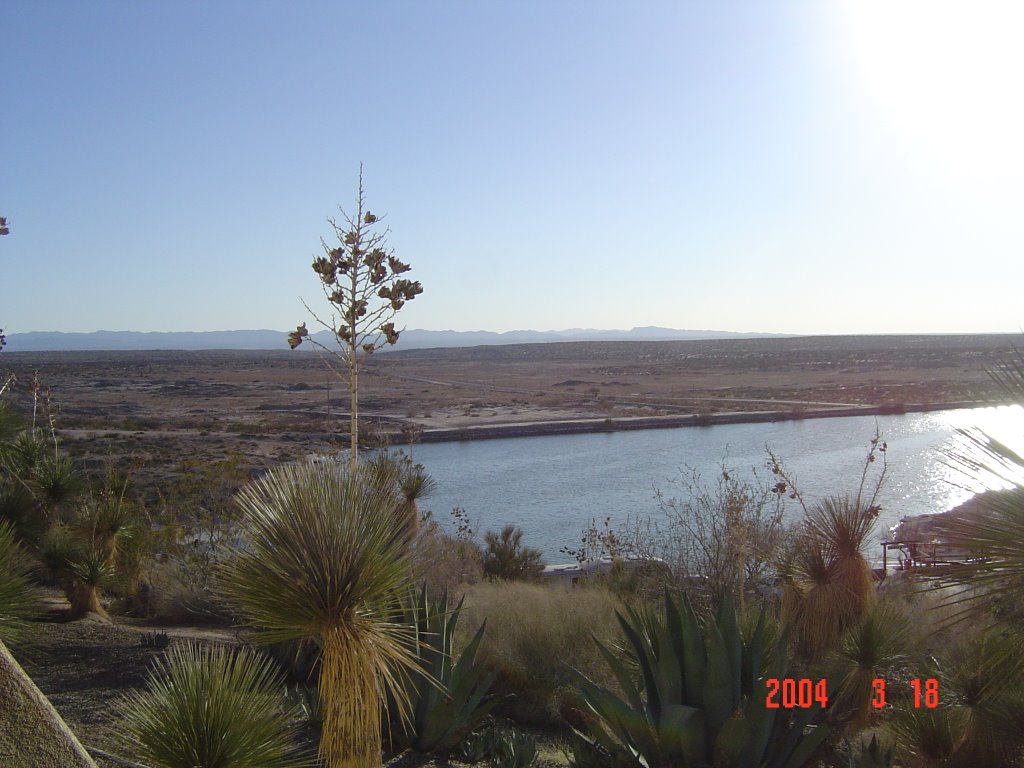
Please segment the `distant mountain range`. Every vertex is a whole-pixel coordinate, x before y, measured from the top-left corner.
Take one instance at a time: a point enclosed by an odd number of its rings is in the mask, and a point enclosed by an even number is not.
[[[35,332],[8,334],[8,352],[29,351],[209,350],[215,349],[260,350],[287,350],[287,332],[268,330],[235,330],[231,331],[181,332],[99,331],[91,333]],[[499,333],[487,331],[437,331],[414,329],[403,331],[395,350],[531,343],[635,340],[639,341],[777,337],[784,334],[744,333],[721,331],[671,329],[651,326],[622,330],[572,329],[558,331],[542,331],[524,330]],[[333,340],[326,330],[310,335],[325,345],[333,344]],[[301,348],[313,348],[311,344]]]

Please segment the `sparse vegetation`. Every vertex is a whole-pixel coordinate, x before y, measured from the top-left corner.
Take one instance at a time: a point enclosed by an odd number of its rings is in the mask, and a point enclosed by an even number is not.
[[[535,728],[549,729],[581,765],[636,765],[638,752],[648,764],[771,765],[805,757],[777,746],[814,751],[818,765],[919,768],[1017,768],[1023,760],[1021,613],[1013,598],[1018,584],[1020,484],[997,496],[981,517],[940,528],[975,558],[912,591],[903,573],[877,588],[861,546],[870,538],[887,448],[880,438],[872,445],[856,494],[814,488],[820,503],[807,503],[781,460],[770,458],[770,484],[722,467],[709,484],[694,474],[662,499],[658,526],[594,527],[580,544],[584,559],[658,557],[642,584],[625,568],[573,588],[512,580],[535,576],[541,562],[514,527],[479,538],[463,510],[455,510],[450,534],[419,508],[433,482],[410,458],[382,453],[349,471],[329,461],[309,464],[305,480],[280,467],[247,486],[250,476],[264,472],[259,461],[229,453],[230,439],[185,463],[165,463],[175,420],[141,411],[116,416],[141,429],[130,437],[139,455],[132,484],[100,462],[79,463],[76,444],[58,431],[47,388],[35,383],[17,389],[22,415],[0,403],[0,553],[0,640],[9,640],[32,619],[35,580],[50,584],[49,610],[54,612],[53,583],[63,587],[73,614],[125,613],[195,623],[201,617],[241,615],[249,629],[233,634],[216,627],[185,631],[217,633],[219,642],[284,641],[274,659],[303,654],[301,680],[317,680],[319,695],[304,682],[291,692],[306,714],[279,699],[280,681],[272,674],[274,711],[313,724],[303,732],[331,764],[378,765],[382,724],[371,715],[392,683],[390,732],[396,744],[521,768],[536,760]],[[773,724],[756,706],[770,672],[827,682],[828,710],[776,712]],[[686,740],[686,711],[665,705],[689,685],[683,667],[703,658],[702,701],[679,700],[704,714],[704,744],[698,749]],[[174,629],[142,627],[117,649],[127,668],[176,645]],[[1017,472],[1022,455],[988,438],[979,438],[969,466]],[[192,689],[194,707],[247,712],[244,693],[221,706],[216,684],[178,682],[163,691]],[[256,444],[266,423],[238,413],[218,424]],[[125,755],[157,765],[205,765],[204,758],[146,758],[140,737],[124,742]],[[121,628],[88,621],[45,625],[47,634],[72,626],[89,639]],[[936,707],[916,705],[907,680],[936,681]],[[414,582],[428,588],[400,617],[395,602]],[[802,508],[805,519],[787,533],[780,527],[783,504]],[[95,441],[121,440],[120,433],[94,415]],[[291,414],[272,423],[302,431],[312,422]],[[758,753],[750,732],[782,732]],[[890,682],[886,707],[873,706],[879,678]],[[491,399],[464,399],[482,417],[495,409]],[[295,756],[295,734],[289,725],[280,744]],[[768,668],[790,654],[796,659],[787,673]],[[85,646],[75,645],[60,662],[73,665]],[[730,692],[716,714],[709,702],[726,687]],[[591,744],[572,740],[569,724],[588,734]],[[669,658],[685,644],[678,677]],[[971,621],[948,626],[964,606]],[[802,729],[812,715],[829,728]],[[140,699],[128,697],[123,708],[141,710]],[[210,421],[191,415],[193,431]],[[453,601],[429,602],[449,589]],[[224,735],[223,744],[256,736]],[[174,677],[167,660],[156,674]],[[228,727],[226,714],[207,724]],[[730,599],[741,609],[730,619]]]

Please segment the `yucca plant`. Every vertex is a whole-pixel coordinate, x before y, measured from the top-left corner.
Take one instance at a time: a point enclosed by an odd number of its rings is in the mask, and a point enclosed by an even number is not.
[[[0,642],[9,644],[24,638],[29,620],[36,610],[36,595],[29,577],[30,564],[27,556],[17,543],[13,528],[5,522],[0,521]]]
[[[82,488],[82,482],[70,459],[49,446],[39,430],[24,430],[0,446],[0,516],[15,525],[19,538],[31,546],[37,546],[51,526],[58,520],[61,507],[71,500]]]
[[[1024,743],[1024,665],[1020,655],[1022,639],[1018,632],[991,628],[979,632],[949,653],[951,661],[942,673],[935,673],[939,683],[938,707],[911,707],[908,703],[896,711],[891,725],[903,753],[927,764],[938,764],[952,768],[970,768],[1017,765]]]
[[[456,660],[453,655],[453,641],[464,598],[450,611],[447,591],[439,601],[429,601],[425,585],[417,596],[411,592],[400,619],[414,630],[414,649],[421,668],[407,676],[404,690],[410,704],[410,716],[403,720],[399,712],[392,711],[394,732],[398,740],[419,751],[434,752],[448,752],[456,748],[464,736],[473,730],[494,707],[498,700],[485,700],[495,678],[495,674],[485,672],[475,661],[486,623],[482,624]]]
[[[284,705],[283,684],[268,660],[246,650],[236,653],[222,646],[211,647],[188,643],[173,646],[150,674],[144,690],[131,691],[116,704],[125,746],[154,768],[311,768],[316,762],[298,750],[294,742],[296,713]]]
[[[328,768],[361,768],[381,765],[381,708],[387,693],[392,693],[399,709],[408,712],[400,677],[416,668],[408,627],[390,620],[394,598],[411,588],[409,531],[395,521],[394,493],[368,480],[364,473],[335,461],[313,461],[280,466],[242,489],[236,497],[243,513],[238,524],[242,543],[220,569],[219,590],[266,643],[314,638],[321,647],[319,688],[323,722],[320,752]]]
[[[793,710],[766,707],[766,678],[784,679],[787,667],[787,643],[779,642],[768,660],[764,659],[765,616],[761,616],[750,643],[744,643],[731,599],[724,600],[715,621],[710,621],[703,630],[686,595],[678,602],[666,593],[663,620],[653,623],[632,611],[617,616],[628,643],[625,651],[640,673],[636,676],[616,653],[598,643],[624,695],[620,696],[578,674],[582,695],[596,719],[587,728],[587,735],[619,765],[754,768],[799,768],[829,734],[826,726],[808,727],[824,718],[824,708]]]
[[[834,722],[840,722],[854,733],[867,726],[874,709],[871,704],[874,695],[873,680],[886,677],[885,673],[903,664],[908,660],[912,641],[912,628],[901,606],[889,601],[876,604],[859,623],[847,632],[833,658],[828,680],[835,685],[829,707]]]
[[[95,547],[92,542],[84,540],[64,525],[52,528],[45,541],[41,553],[42,560],[56,578],[70,605],[70,618],[77,619],[89,613],[103,617],[107,615],[101,601],[102,589],[115,575],[115,565],[105,552]]]
[[[937,709],[905,707],[896,710],[887,726],[896,737],[902,759],[911,759],[910,765],[935,766],[946,766],[961,743],[967,714],[961,709],[950,706],[944,706]]]
[[[798,653],[805,659],[815,660],[839,646],[844,633],[859,622],[873,602],[875,593],[872,571],[861,550],[871,535],[878,512],[878,507],[866,506],[849,497],[829,497],[807,510],[803,528],[779,571],[783,584],[783,615]]]
[[[928,579],[925,585],[944,589],[946,597],[943,603],[960,608],[952,619],[990,621],[1000,616],[1013,615],[1020,620],[1016,596],[1024,585],[1024,453],[1018,440],[1012,445],[978,429],[959,430],[961,440],[958,446],[945,452],[949,462],[971,482],[1002,490],[989,491],[981,497],[980,514],[961,517],[944,517],[937,522],[936,535],[948,544],[970,554],[964,562],[928,573],[919,572],[917,576]],[[1015,347],[997,366],[987,372],[1002,392],[1003,401],[1024,407],[1024,352]]]

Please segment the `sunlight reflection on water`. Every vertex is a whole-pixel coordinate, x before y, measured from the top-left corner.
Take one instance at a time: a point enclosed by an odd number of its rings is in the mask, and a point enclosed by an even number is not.
[[[622,522],[628,517],[658,515],[655,488],[672,497],[682,467],[694,467],[712,482],[723,461],[735,471],[770,475],[765,468],[765,445],[783,459],[808,501],[843,492],[855,493],[866,453],[877,426],[887,444],[887,480],[879,499],[882,507],[876,540],[881,540],[903,516],[942,512],[967,500],[977,488],[942,455],[961,444],[957,429],[979,426],[1008,439],[1024,435],[1024,409],[1004,407],[873,417],[855,417],[628,432],[522,438],[418,445],[413,454],[437,480],[439,490],[424,504],[445,524],[452,506],[465,507],[478,533],[512,522],[524,528],[526,544],[542,550],[549,563],[564,560],[558,549],[572,545],[592,519]],[[792,506],[786,515],[795,520],[801,513]]]

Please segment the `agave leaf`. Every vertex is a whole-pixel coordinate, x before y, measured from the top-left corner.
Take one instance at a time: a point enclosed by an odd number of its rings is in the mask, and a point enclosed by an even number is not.
[[[800,768],[830,733],[830,729],[824,725],[816,725],[810,734],[806,734],[806,730],[818,717],[818,713],[814,708],[794,710],[788,724],[783,717],[776,717],[777,732],[773,740],[773,764],[786,768]]]
[[[733,702],[738,703],[741,695],[742,671],[742,635],[739,628],[733,600],[731,595],[727,595],[721,603],[717,621],[722,637],[729,667],[732,686],[731,695]]]
[[[742,714],[729,718],[718,733],[714,746],[714,764],[716,768],[733,768],[740,765],[740,761],[751,734],[750,725]]]
[[[660,718],[662,706],[660,689],[654,667],[655,661],[649,644],[637,629],[642,625],[635,612],[632,616],[634,623],[632,624],[617,612],[617,616],[625,636],[633,646],[647,696],[646,708],[656,723]]]
[[[673,703],[682,701],[682,668],[679,654],[677,654],[671,626],[666,621],[666,625],[657,627],[658,645],[656,676],[658,681],[659,693],[662,704],[662,711],[658,720],[665,718],[665,710]],[[666,604],[666,617],[671,609],[670,604]]]
[[[599,650],[604,657],[624,694],[633,708],[639,710],[644,710],[644,705],[642,695],[636,687],[633,677],[619,658],[596,638],[593,638]]]
[[[698,620],[688,597],[684,594],[682,598],[682,611],[680,617],[680,636],[684,652],[682,656],[683,678],[685,696],[684,701],[693,706],[702,707],[704,700],[704,685],[707,674],[707,656],[705,644]]]
[[[755,694],[755,684],[759,679],[761,663],[764,649],[765,609],[762,607],[753,636],[746,648],[747,652],[743,656],[741,674],[742,693],[749,696]]]
[[[817,725],[810,734],[804,734],[804,726],[799,727],[799,740],[793,748],[788,757],[780,768],[801,768],[824,741],[830,733],[830,729],[824,725]]]
[[[714,623],[710,623],[707,634],[708,652],[708,663],[706,680],[704,688],[704,708],[707,720],[707,729],[709,740],[714,739],[714,735],[721,729],[735,710],[738,703],[737,697],[732,696],[735,688],[733,679],[734,675],[730,667],[729,652],[719,627]]]

